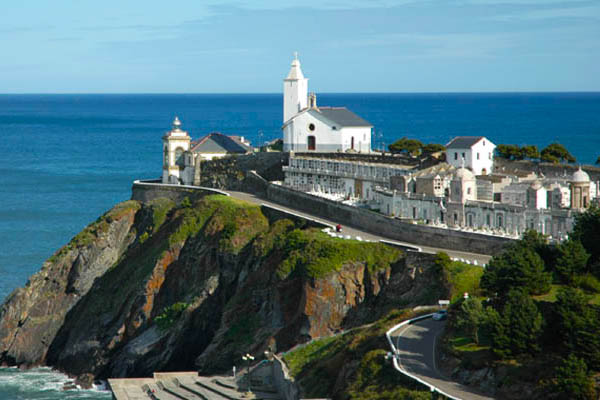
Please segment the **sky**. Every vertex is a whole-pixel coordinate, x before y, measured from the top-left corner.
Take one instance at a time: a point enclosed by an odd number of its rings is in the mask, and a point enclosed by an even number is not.
[[[0,93],[279,93],[296,50],[312,91],[323,92],[426,92],[600,91],[600,1],[553,0],[340,0],[303,1],[281,0],[173,0],[102,0],[21,0],[3,2],[0,18]]]

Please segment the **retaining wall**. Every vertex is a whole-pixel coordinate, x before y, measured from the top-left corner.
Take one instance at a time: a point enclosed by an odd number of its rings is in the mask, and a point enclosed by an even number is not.
[[[326,199],[314,196],[275,184],[269,184],[266,191],[267,199],[280,204],[354,227],[375,234],[401,241],[416,244],[490,255],[496,254],[507,244],[513,241],[512,239],[461,231],[407,223],[364,209],[346,205]]]
[[[131,199],[143,202],[148,202],[157,198],[163,197],[172,200],[178,204],[187,196],[191,201],[195,198],[204,196],[208,194],[220,194],[230,196],[225,192],[215,189],[181,185],[168,185],[162,184],[160,180],[144,180],[146,181],[135,180],[132,186],[132,194]]]

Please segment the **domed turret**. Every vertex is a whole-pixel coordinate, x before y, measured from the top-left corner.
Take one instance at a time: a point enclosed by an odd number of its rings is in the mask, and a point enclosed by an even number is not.
[[[473,180],[475,179],[475,175],[468,169],[464,167],[460,167],[455,173],[455,178],[465,180]]]
[[[579,183],[585,183],[590,182],[590,178],[588,174],[584,171],[582,170],[580,165],[578,170],[574,173],[572,178],[572,182]]]

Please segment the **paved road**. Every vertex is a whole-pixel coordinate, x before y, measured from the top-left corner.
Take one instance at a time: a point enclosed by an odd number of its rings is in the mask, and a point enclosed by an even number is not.
[[[322,218],[284,206],[278,204],[258,197],[254,195],[243,192],[229,191],[225,191],[235,198],[258,204],[264,204],[291,212],[300,215],[334,226],[339,223],[343,225],[343,235],[359,236],[363,239],[372,241],[387,240],[402,244],[404,243],[387,237],[376,235],[345,225],[343,221],[334,221]],[[476,259],[479,265],[487,264],[491,257],[487,255],[478,254],[460,251],[446,249],[429,246],[424,246],[416,244],[411,245],[421,247],[423,252],[435,254],[440,251],[446,252],[452,258],[458,258],[472,261]]]
[[[442,332],[446,322],[439,321],[435,321],[430,318],[409,325],[405,325],[392,334],[392,340],[396,345],[398,350],[400,367],[408,372],[433,385],[439,388],[443,391],[458,398],[466,400],[493,400],[493,397],[486,396],[481,394],[469,387],[459,384],[448,379],[439,372],[436,365],[435,356],[435,344],[438,337]]]

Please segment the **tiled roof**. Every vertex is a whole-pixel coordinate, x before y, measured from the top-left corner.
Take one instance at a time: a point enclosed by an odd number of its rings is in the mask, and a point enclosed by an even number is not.
[[[485,137],[481,136],[458,136],[451,140],[446,146],[447,149],[468,149]]]
[[[253,150],[251,146],[247,146],[234,138],[228,136],[220,133],[211,133],[192,144],[191,151],[197,153],[233,153],[244,154]]]
[[[310,113],[317,112],[322,115],[327,119],[335,123],[339,128],[346,127],[371,127],[372,125],[367,121],[357,115],[351,111],[344,107],[320,107],[309,110]]]

